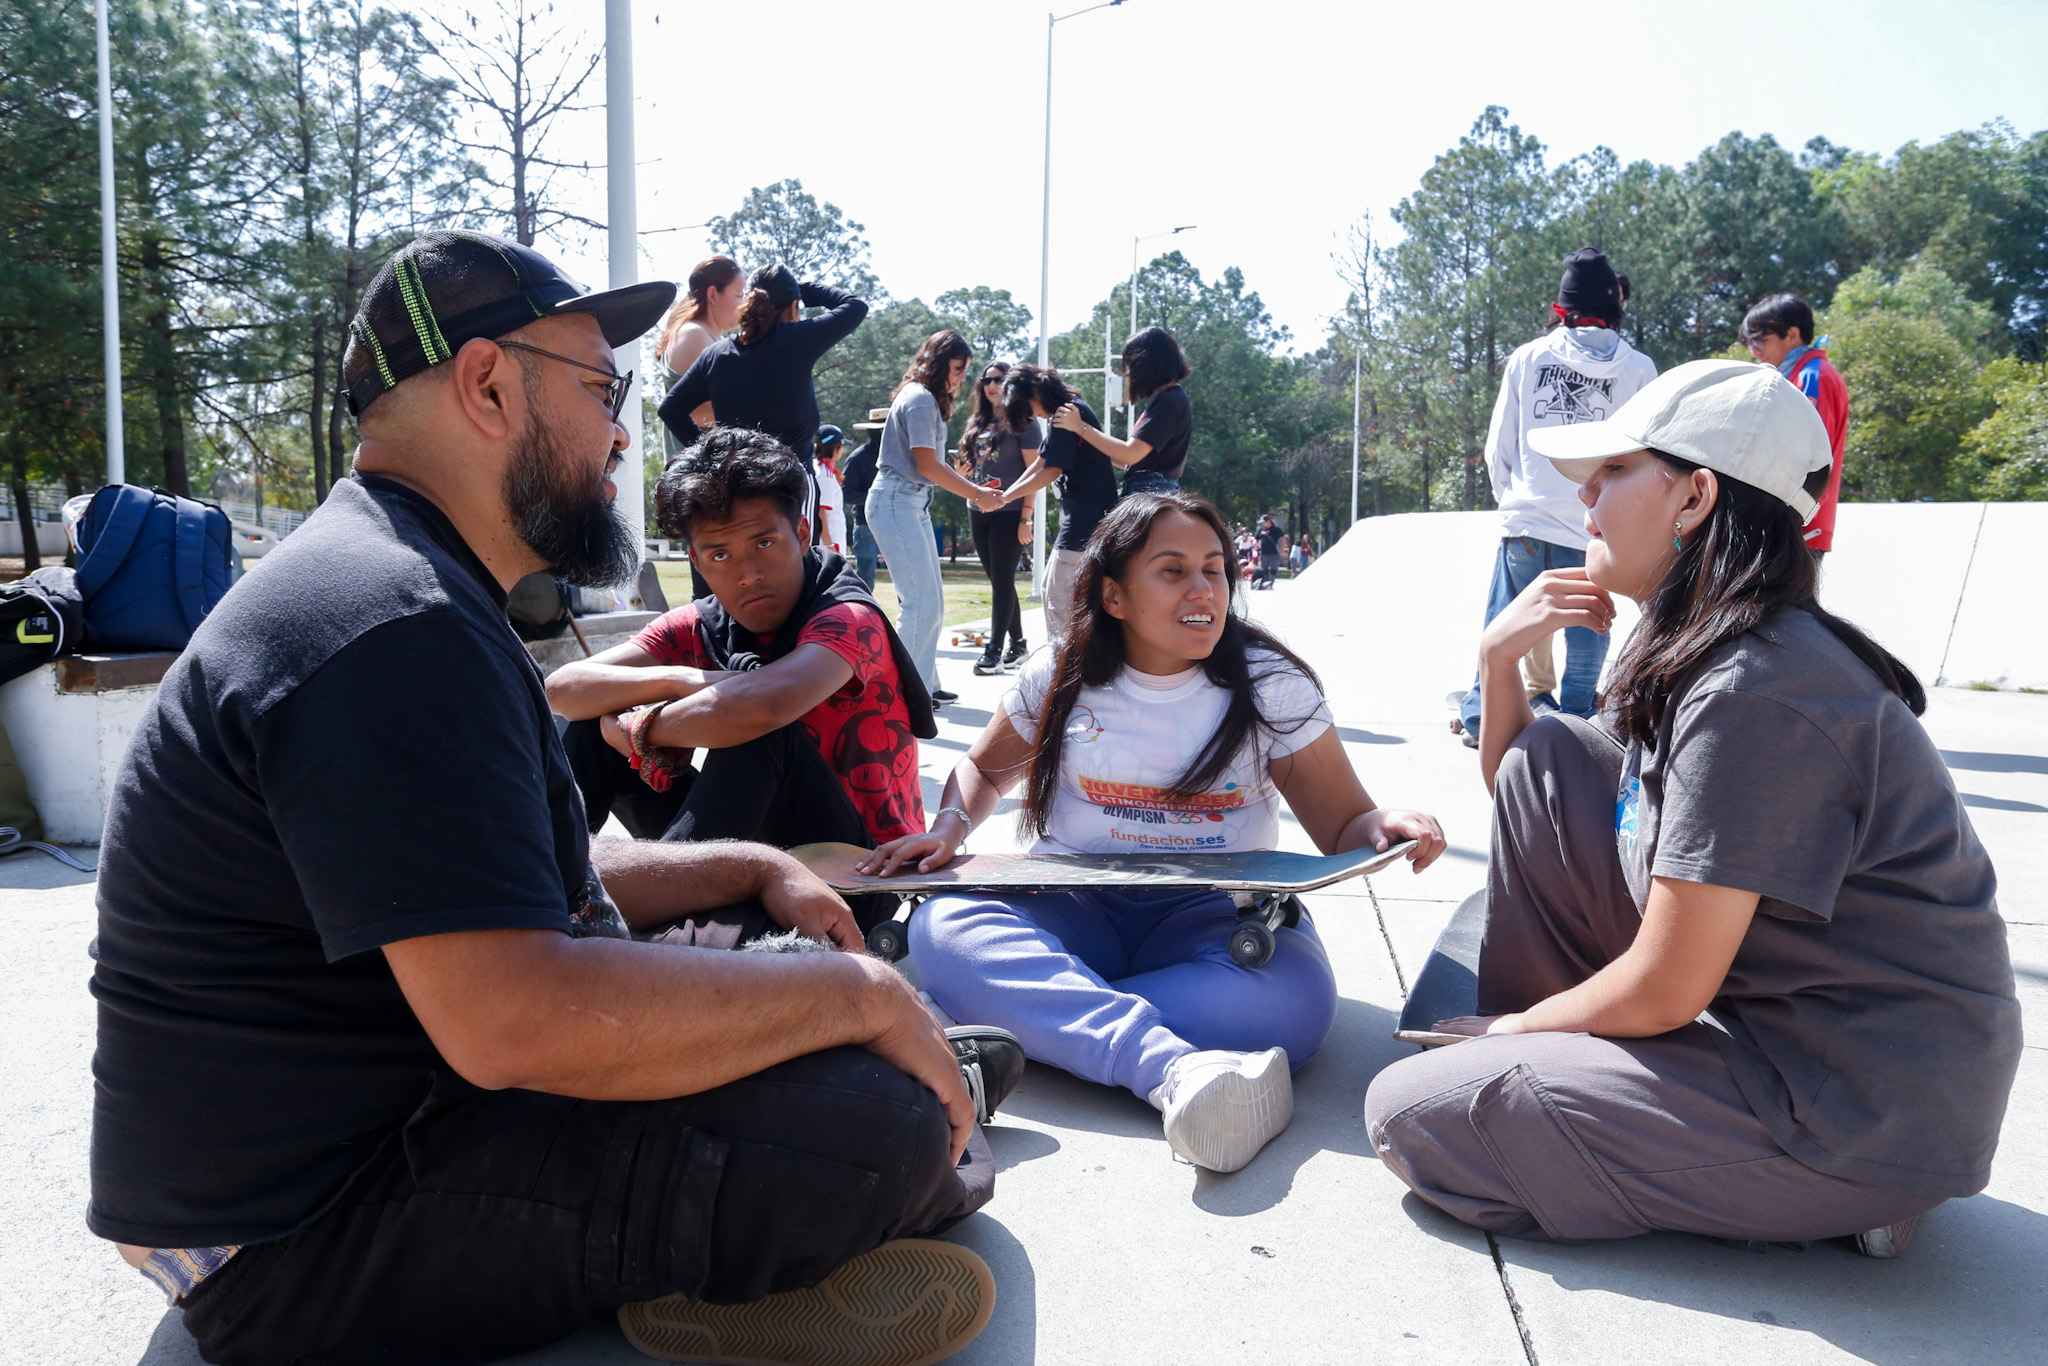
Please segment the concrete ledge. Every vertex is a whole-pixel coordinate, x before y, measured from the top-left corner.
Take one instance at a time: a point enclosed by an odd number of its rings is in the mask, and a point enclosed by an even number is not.
[[[650,611],[616,611],[573,618],[593,654],[627,642],[642,629],[662,614]],[[560,636],[527,643],[528,649],[546,676],[563,666],[586,657],[583,647],[573,630],[565,629]]]
[[[98,845],[105,820],[106,804],[130,739],[152,702],[158,683],[176,654],[69,657],[41,667],[0,687],[0,724],[5,726],[48,840],[59,844]]]

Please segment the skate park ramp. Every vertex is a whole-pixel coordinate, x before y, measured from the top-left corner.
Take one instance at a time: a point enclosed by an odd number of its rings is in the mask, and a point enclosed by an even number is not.
[[[1991,685],[2003,690],[2048,688],[2048,635],[2039,630],[2038,552],[2048,541],[2048,503],[1842,504],[1833,549],[1824,560],[1820,603],[1863,628],[1932,686]],[[1333,694],[1371,695],[1380,710],[1396,703],[1403,712],[1441,705],[1448,689],[1470,685],[1476,664],[1476,645],[1500,534],[1500,516],[1493,512],[1403,514],[1360,520],[1291,585],[1257,602],[1259,615],[1278,624],[1297,646],[1321,636],[1367,635],[1384,648],[1348,651],[1344,676],[1323,680]],[[1621,600],[1609,664],[1638,617],[1632,603]]]

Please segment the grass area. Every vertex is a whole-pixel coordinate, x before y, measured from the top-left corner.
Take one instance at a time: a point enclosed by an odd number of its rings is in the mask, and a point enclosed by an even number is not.
[[[946,604],[943,622],[946,627],[985,618],[991,614],[992,590],[978,563],[964,560],[956,562],[941,562]],[[656,561],[664,593],[672,605],[680,605],[690,600],[691,578],[689,563],[683,560]],[[898,600],[887,570],[883,569],[878,575],[874,593],[878,603],[893,621],[899,614]],[[1028,595],[1028,574],[1019,574],[1018,585],[1020,596]]]

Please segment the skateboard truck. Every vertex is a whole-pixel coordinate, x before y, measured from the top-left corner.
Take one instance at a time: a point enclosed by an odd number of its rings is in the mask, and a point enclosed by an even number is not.
[[[1233,961],[1248,969],[1263,967],[1271,958],[1276,946],[1275,931],[1298,925],[1302,912],[1301,902],[1296,894],[1283,892],[1274,893],[1240,890],[1229,893],[1238,912],[1238,921],[1229,938],[1228,948]]]
[[[864,939],[870,953],[886,962],[895,963],[900,961],[908,954],[907,935],[907,915],[900,909],[898,914],[877,922],[865,932]],[[902,900],[909,913],[914,911],[924,898],[915,896],[904,896]]]

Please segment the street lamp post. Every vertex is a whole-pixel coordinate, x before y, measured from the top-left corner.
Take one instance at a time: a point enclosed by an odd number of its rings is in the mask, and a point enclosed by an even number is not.
[[[1060,16],[1047,15],[1047,69],[1042,197],[1041,280],[1037,358],[1039,367],[1049,366],[1049,332],[1048,327],[1049,291],[1050,170],[1053,80],[1053,35],[1056,24],[1104,8],[1120,6],[1125,0],[1105,0],[1098,4]],[[1034,497],[1031,512],[1032,543],[1031,552],[1032,596],[1042,596],[1044,578],[1043,537],[1045,495],[1042,488]]]
[[[609,287],[615,289],[638,282],[637,192],[634,141],[634,91],[630,0],[605,0],[605,60],[606,67],[608,263]],[[636,363],[634,379],[622,411],[630,441],[616,474],[617,508],[633,530],[636,566],[645,558],[644,445],[640,371],[647,367]]]
[[[107,483],[125,483],[125,457],[119,310],[115,183],[113,157],[108,0],[99,0],[96,8],[99,140],[101,182],[104,358]]]
[[[1138,332],[1138,299],[1136,281],[1138,270],[1138,247],[1141,242],[1171,236],[1194,229],[1197,225],[1185,225],[1142,237],[1134,236],[1133,240],[1131,272],[1128,285],[1131,307],[1130,336]],[[1128,381],[1125,391],[1126,426],[1125,437],[1129,440],[1135,421],[1134,404],[1129,396]]]
[[[1354,348],[1354,413],[1353,454],[1351,488],[1351,523],[1355,524],[1359,516],[1358,510],[1360,469],[1362,369],[1362,348]]]

